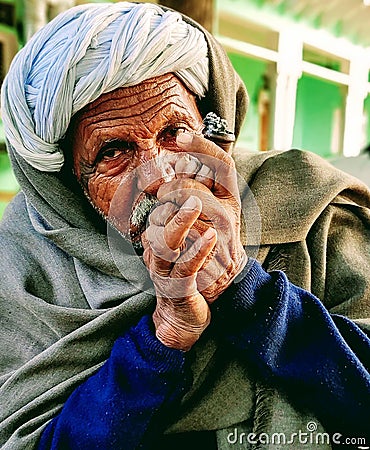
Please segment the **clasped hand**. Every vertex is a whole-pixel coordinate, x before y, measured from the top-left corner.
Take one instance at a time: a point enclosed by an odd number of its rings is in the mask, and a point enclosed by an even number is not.
[[[234,160],[215,144],[203,138],[187,134],[188,143],[179,137],[177,141],[179,152],[184,152],[175,167],[176,178],[160,186],[156,195],[160,203],[150,214],[148,227],[142,236],[144,262],[148,269],[156,291],[157,303],[153,318],[157,338],[166,346],[187,351],[197,341],[210,322],[211,316],[209,306],[230,284],[246,263],[246,255],[240,240],[240,204]]]

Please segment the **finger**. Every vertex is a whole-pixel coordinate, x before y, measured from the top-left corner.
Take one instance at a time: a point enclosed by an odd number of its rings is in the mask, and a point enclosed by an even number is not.
[[[175,204],[180,207],[192,196],[199,198],[202,194],[202,191],[206,195],[214,196],[210,190],[206,186],[199,182],[193,179],[189,178],[182,178],[180,179],[175,179],[167,183],[162,184],[159,188],[157,192],[157,196],[158,200],[162,203],[170,202]]]
[[[161,223],[161,219],[159,218],[155,219],[149,226],[144,233],[143,242],[144,248],[150,246],[154,255],[164,261],[173,262],[179,256],[179,248],[181,247],[187,236],[189,231],[201,213],[202,205],[198,197],[190,196],[171,220],[165,226],[161,225],[156,225],[155,222],[158,219],[157,223]]]
[[[204,165],[202,165],[202,166],[198,172],[195,177],[195,180],[205,185],[208,189],[212,190],[214,183],[214,175],[212,171],[208,166]]]
[[[207,188],[196,180],[183,178],[185,179],[173,180],[171,182],[163,184],[159,189],[157,193],[158,199],[162,202],[173,202],[180,206],[192,196],[196,197],[201,200],[202,208],[200,218],[218,230],[226,225],[229,226],[231,220],[240,215],[238,198],[233,203],[229,199],[221,201]],[[226,201],[228,208],[227,211],[224,206]],[[226,229],[222,231],[226,233],[231,230]]]
[[[167,243],[164,236],[164,226],[150,225],[146,230],[145,237],[148,242],[147,248],[149,247],[154,255],[162,261],[167,263],[167,267],[171,263],[175,261],[178,257],[180,253],[180,248],[170,248]]]
[[[198,159],[191,155],[185,152],[176,162],[175,166],[176,178],[192,178],[197,180],[202,183],[210,189],[213,187],[213,183],[214,177],[212,170],[207,166],[201,163]]]
[[[182,246],[186,238],[189,231],[199,215],[201,210],[201,204],[198,198],[190,197],[180,209],[170,222],[165,227],[152,224],[146,229],[142,236],[142,240],[144,249],[144,262],[151,273],[164,277],[169,275],[172,269],[172,265],[178,258],[180,254]]]
[[[186,278],[198,272],[215,246],[217,241],[217,233],[215,229],[209,228],[203,235],[198,238],[194,244],[190,247],[188,251],[179,257],[174,266],[171,275],[176,278]]]
[[[141,237],[144,249],[143,256],[143,260],[145,265],[148,269],[153,279],[153,275],[158,276],[162,278],[168,277],[172,269],[173,265],[171,261],[165,260],[157,256],[155,256],[152,249],[149,241],[146,236],[146,230]],[[173,256],[175,261],[180,252],[178,250],[178,253]]]
[[[210,227],[210,225],[199,218],[198,218],[191,229],[190,230],[187,237],[186,241],[191,241],[191,243],[195,242],[199,237],[199,236],[204,234]]]
[[[208,224],[198,219],[190,230],[183,245],[181,247],[181,253],[183,254],[189,250],[190,248],[199,238],[201,236],[210,228],[210,224]],[[219,235],[218,238],[219,240]]]
[[[196,280],[198,289],[206,299],[207,303],[211,303],[216,299],[244,268],[248,260],[248,258],[244,251],[241,251],[235,258],[229,257],[227,264],[216,258],[212,259],[212,270],[207,270],[204,265],[200,271],[198,271]]]
[[[234,161],[230,155],[224,151],[213,142],[200,136],[184,132],[177,134],[176,141],[180,151],[185,151],[199,159],[201,163],[211,168],[215,176],[215,183],[214,188],[218,195],[219,196],[226,196],[230,193],[232,195],[238,195],[237,175],[236,173]]]
[[[149,218],[149,224],[160,226],[165,226],[173,217],[179,209],[177,205],[171,202],[165,202],[167,203],[160,204],[150,213]]]
[[[146,230],[144,230],[144,231],[141,235],[141,242],[143,246],[144,250],[144,251],[148,248],[149,248],[150,245],[148,240],[146,236]]]
[[[196,158],[186,153],[185,153],[176,161],[175,168],[176,177],[179,178],[186,177],[190,178],[194,178],[198,172],[202,165],[200,161]]]
[[[197,196],[189,196],[187,200],[183,204],[179,210],[164,228],[164,240],[170,249],[176,249],[182,246],[191,228],[199,216],[202,210],[202,204],[200,200]]]
[[[211,156],[214,158],[209,160],[212,165],[210,167],[215,170],[219,161],[223,162],[229,166],[233,166],[234,164],[232,157],[213,142],[201,136],[193,134],[186,132],[178,133],[176,137],[176,142],[180,150],[189,152],[191,155],[193,151],[199,155],[195,156],[203,163],[207,165],[207,156]]]

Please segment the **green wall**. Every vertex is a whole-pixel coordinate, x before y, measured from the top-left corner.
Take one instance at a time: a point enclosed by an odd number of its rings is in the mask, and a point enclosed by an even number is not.
[[[293,147],[312,151],[324,157],[331,157],[331,144],[334,112],[336,108],[343,107],[343,99],[341,88],[337,85],[303,74],[298,83],[296,105],[296,115],[293,140]],[[247,115],[239,140],[239,147],[254,151],[259,151],[259,124],[256,98],[258,90],[261,84],[261,77],[268,72],[268,64],[264,62],[233,53],[228,53],[234,67],[246,85],[250,96],[250,103]],[[367,104],[370,118],[370,96]],[[369,121],[369,138],[370,136],[370,119]]]
[[[341,88],[337,85],[307,75],[303,75],[298,82],[296,105],[296,115],[293,142],[293,147],[311,151],[325,157],[331,156],[331,141],[332,135],[333,117],[335,109],[342,106],[343,98],[342,100]]]
[[[370,94],[365,100],[364,105],[364,109],[368,119],[367,122],[367,127],[365,131],[366,132],[367,140],[367,144],[370,144]]]
[[[12,171],[10,163],[9,158],[6,152],[1,151],[0,154],[0,219],[7,204],[6,199],[17,192],[19,188],[16,180]]]
[[[243,126],[238,142],[240,147],[255,151],[259,150],[259,127],[257,105],[256,98],[258,89],[261,85],[262,76],[267,72],[268,64],[262,61],[256,60],[234,53],[227,53],[235,69],[242,79],[248,90],[250,101],[246,119]]]

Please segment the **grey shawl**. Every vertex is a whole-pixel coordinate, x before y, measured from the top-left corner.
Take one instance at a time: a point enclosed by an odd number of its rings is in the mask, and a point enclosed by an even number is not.
[[[71,176],[67,164],[61,174],[41,173],[28,165],[9,148],[14,170],[23,190],[8,207],[0,228],[1,262],[0,313],[0,446],[6,450],[34,449],[46,423],[57,414],[72,391],[98,369],[109,356],[114,340],[143,315],[153,310],[155,299],[150,293],[142,292],[138,285],[143,273],[141,261],[121,248],[113,258],[109,246],[106,226],[89,205]],[[366,330],[369,326],[370,259],[369,216],[369,195],[364,186],[331,167],[310,153],[293,152],[243,156],[238,163],[240,173],[249,182],[260,209],[262,232],[258,258],[268,268],[283,268],[295,283],[311,290],[323,300],[327,307],[350,316]],[[219,448],[228,448],[227,434],[237,426],[242,430],[269,432],[282,431],[298,432],[313,418],[299,412],[278,393],[252,380],[242,359],[237,359],[224,351],[217,343],[217,333],[206,332],[190,353],[194,378],[193,386],[184,398],[179,414],[168,426],[168,433],[199,430],[216,430]],[[210,55],[210,91],[200,106],[203,114],[213,111],[225,118],[238,134],[246,105],[245,90],[220,46],[206,33]],[[253,242],[257,234],[252,230],[246,241],[247,247],[254,248],[260,242]]]

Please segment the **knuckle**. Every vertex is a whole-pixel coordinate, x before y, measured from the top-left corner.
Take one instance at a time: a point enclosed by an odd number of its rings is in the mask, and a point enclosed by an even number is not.
[[[159,226],[152,224],[150,224],[145,231],[145,240],[144,240],[147,244],[148,245],[152,246],[152,244],[158,239],[159,231],[158,233]]]
[[[143,253],[143,259],[144,263],[148,268],[151,264],[151,252],[149,248],[146,248]]]
[[[163,204],[161,204],[154,209],[149,216],[149,224],[156,225],[161,226],[159,225],[164,225],[168,220],[169,216],[172,214],[174,205],[171,203],[167,202]]]
[[[182,209],[180,209],[176,215],[174,216],[172,224],[177,228],[179,228],[184,227],[188,213],[189,212]]]
[[[183,263],[179,263],[174,266],[173,272],[173,276],[180,279],[183,278],[187,278],[192,276],[196,274],[196,271],[191,267],[193,266]]]
[[[165,239],[161,239],[161,241],[159,241],[153,242],[152,247],[153,254],[158,258],[168,263],[171,263],[175,261],[179,256],[180,250],[178,249],[171,249],[164,240]]]
[[[147,229],[142,233],[141,237],[141,241],[144,248],[145,249],[149,246],[149,242],[147,236]]]

